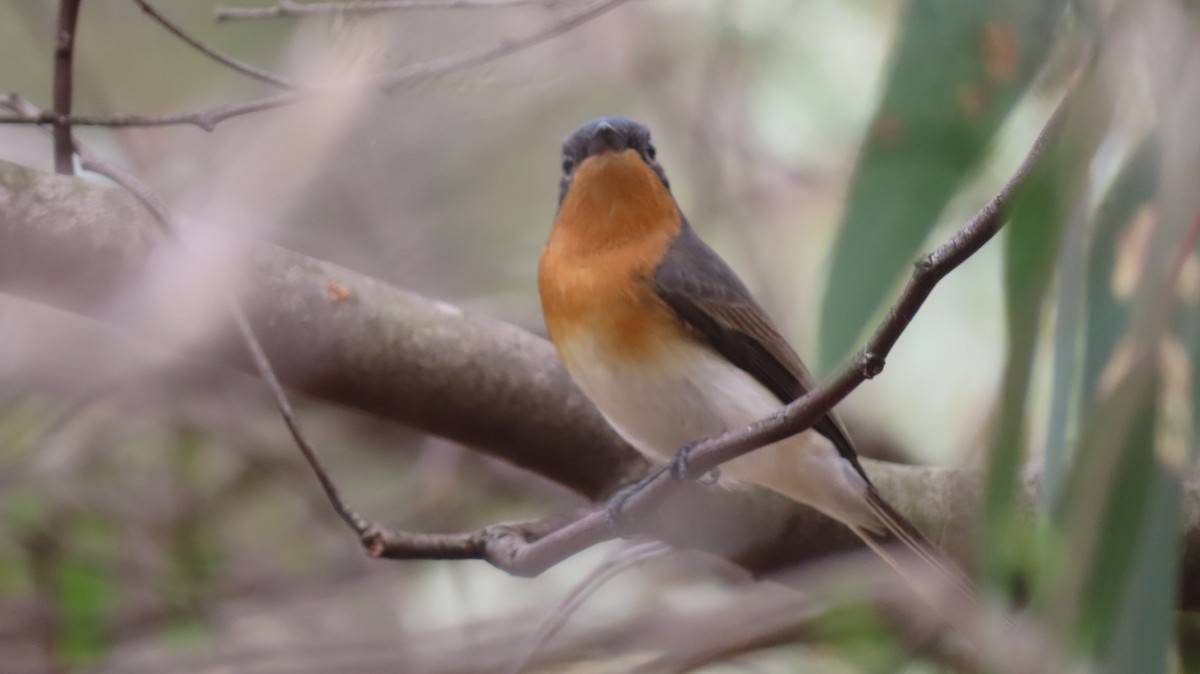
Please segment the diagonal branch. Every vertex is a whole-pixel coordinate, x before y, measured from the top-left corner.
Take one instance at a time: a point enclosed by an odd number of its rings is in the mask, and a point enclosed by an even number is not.
[[[309,85],[299,90],[286,92],[244,102],[217,106],[194,112],[157,115],[139,115],[129,114],[109,116],[69,115],[45,111],[35,115],[27,114],[0,116],[0,124],[101,126],[116,127],[144,127],[193,125],[210,132],[221,122],[235,117],[294,104],[320,96],[334,94],[361,87],[368,87],[385,94],[403,86],[429,80],[482,65],[511,55],[542,43],[572,30],[630,0],[596,0],[585,4],[573,12],[546,26],[523,36],[501,41],[497,44],[473,49],[454,55],[414,64],[347,83]]]
[[[815,388],[770,417],[733,432],[702,441],[688,449],[687,478],[696,479],[722,464],[755,449],[806,430],[861,384],[882,372],[888,355],[938,282],[983,247],[1003,226],[1009,202],[1046,150],[1058,136],[1070,111],[1074,90],[1073,86],[1047,120],[1020,165],[999,192],[967,223],[948,240],[915,264],[914,272],[901,294],[863,348],[842,371],[827,384]]]

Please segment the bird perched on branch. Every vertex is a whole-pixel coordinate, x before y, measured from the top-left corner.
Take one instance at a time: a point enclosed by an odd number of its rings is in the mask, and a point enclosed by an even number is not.
[[[558,213],[539,264],[539,290],[549,334],[566,369],[618,434],[653,461],[671,460],[682,447],[769,416],[814,385],[806,367],[733,271],[698,237],[676,203],[647,127],[621,116],[589,121],[564,140]],[[898,541],[935,566],[944,566],[926,538],[882,498],[861,466],[853,444],[839,418],[831,411],[809,430],[754,451],[722,466],[723,476],[760,485],[811,506],[845,524],[891,563],[896,563],[882,544]]]

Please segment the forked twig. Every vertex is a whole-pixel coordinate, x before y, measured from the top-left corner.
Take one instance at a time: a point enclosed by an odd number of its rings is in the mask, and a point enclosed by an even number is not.
[[[300,85],[293,81],[234,58],[207,45],[186,31],[180,26],[166,17],[146,0],[133,0],[143,12],[169,32],[187,44],[211,59],[237,72],[259,81],[287,89],[296,89]]]
[[[114,127],[146,127],[192,125],[211,132],[221,122],[235,117],[289,105],[321,96],[366,87],[387,93],[403,85],[429,80],[485,64],[532,47],[574,29],[630,0],[594,0],[549,25],[522,36],[501,41],[497,44],[468,50],[452,56],[421,62],[347,83],[307,85],[300,89],[239,103],[217,106],[194,112],[157,115],[68,115],[42,110],[35,115],[0,116],[0,124],[101,126]]]
[[[304,434],[287,395],[252,328],[243,308],[231,289],[222,288],[223,298],[258,373],[272,393],[276,406],[296,444],[317,478],[335,512],[365,541],[372,526],[348,505]],[[151,188],[129,171],[100,157],[76,139],[72,139],[72,149],[80,158],[82,168],[107,177],[131,193],[150,212],[165,234],[188,250],[178,222],[168,206]],[[0,105],[27,115],[35,115],[40,112],[28,101],[11,93],[0,100]]]

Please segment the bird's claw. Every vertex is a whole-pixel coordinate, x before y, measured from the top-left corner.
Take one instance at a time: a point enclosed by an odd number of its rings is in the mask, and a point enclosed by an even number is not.
[[[661,474],[662,470],[660,469],[637,481],[623,487],[610,497],[606,506],[606,516],[615,531],[623,538],[629,538],[632,534],[630,523],[624,512],[625,503]]]
[[[623,511],[626,502],[632,494],[636,492],[640,485],[640,482],[623,487],[608,500],[606,507],[606,514],[608,521],[616,532],[623,538],[628,538],[629,522]]]
[[[700,484],[708,486],[716,484],[720,478],[720,468],[715,468],[698,477],[693,477],[690,465],[690,457],[698,443],[692,443],[681,448],[670,464],[670,473],[674,479],[684,481],[697,480]]]

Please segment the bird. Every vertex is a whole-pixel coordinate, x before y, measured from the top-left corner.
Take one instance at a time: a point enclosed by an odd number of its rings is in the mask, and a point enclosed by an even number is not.
[[[769,416],[813,387],[813,377],[775,324],[732,269],[696,234],[675,199],[647,127],[624,116],[609,116],[587,122],[563,140],[558,210],[538,264],[538,287],[548,334],[566,371],[617,434],[654,463],[670,462],[681,448]],[[945,573],[945,563],[927,538],[883,498],[862,466],[847,429],[832,410],[809,429],[739,457],[721,467],[722,484],[757,484],[807,505],[844,524],[894,567],[898,564],[889,549],[897,541]]]

